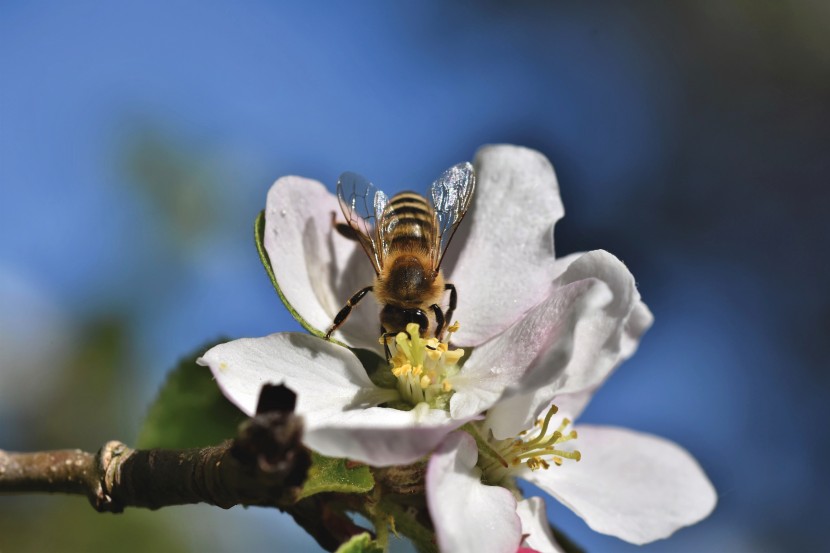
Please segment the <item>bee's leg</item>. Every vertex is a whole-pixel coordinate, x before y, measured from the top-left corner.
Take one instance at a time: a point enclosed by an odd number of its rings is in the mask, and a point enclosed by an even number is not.
[[[445,285],[445,292],[446,290],[450,291],[450,300],[449,307],[446,313],[446,319],[447,324],[452,324],[452,317],[457,305],[457,293],[456,289],[454,285],[449,283]]]
[[[445,319],[444,314],[441,308],[437,304],[433,304],[431,307],[434,313],[436,322],[436,327],[434,335],[436,338],[440,339],[443,333],[444,328],[445,324]]]
[[[333,210],[331,213],[332,226],[339,234],[348,239],[354,241],[359,241],[359,237],[358,232],[353,229],[349,224],[345,223],[340,223],[336,221],[336,214]]]
[[[325,337],[328,340],[333,332],[342,325],[351,312],[352,308],[369,292],[373,290],[373,286],[367,286],[357,292],[348,300],[346,304],[335,317],[332,325],[328,330]]]
[[[387,363],[391,362],[392,357],[388,342],[388,339],[396,336],[398,334],[395,332],[386,332],[384,327],[381,326],[382,339]]]

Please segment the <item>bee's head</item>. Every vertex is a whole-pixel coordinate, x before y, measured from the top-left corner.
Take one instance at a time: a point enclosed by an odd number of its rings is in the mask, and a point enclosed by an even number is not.
[[[417,324],[422,335],[425,335],[430,326],[429,319],[425,312],[417,308],[403,308],[392,305],[386,305],[382,310],[380,316],[381,323],[386,331],[395,332],[400,332],[405,330],[407,325],[411,323]]]

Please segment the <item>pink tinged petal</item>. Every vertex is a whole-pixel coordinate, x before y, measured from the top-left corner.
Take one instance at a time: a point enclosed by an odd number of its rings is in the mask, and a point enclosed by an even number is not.
[[[331,326],[334,317],[352,295],[360,289],[372,284],[374,273],[370,262],[358,244],[333,231],[332,214],[341,222],[345,222],[336,198],[319,182],[294,176],[287,176],[276,181],[269,191],[267,199],[264,244],[282,294],[288,307],[303,326],[320,336]],[[369,294],[352,312],[351,316],[333,337],[350,345],[379,350],[377,342],[379,323],[377,302]]]
[[[210,367],[223,393],[248,415],[254,415],[261,386],[266,383],[283,383],[298,394],[296,412],[305,418],[304,444],[322,454],[334,457],[346,457],[375,466],[411,463],[427,454],[450,432],[468,421],[452,420],[445,411],[430,409],[424,404],[410,411],[402,411],[376,406],[398,398],[398,391],[377,388],[369,379],[357,358],[346,348],[306,334],[284,333],[261,338],[238,340],[217,346],[208,351],[198,362]]]
[[[465,553],[516,553],[521,540],[521,524],[516,512],[516,501],[511,492],[501,486],[489,486],[482,483],[479,469],[475,466],[478,456],[477,446],[471,436],[463,432],[457,432],[448,436],[429,460],[426,478],[427,503],[436,533],[439,547],[442,552]]]
[[[621,345],[621,351],[620,362],[631,356],[635,351],[639,342],[638,338],[651,324],[653,317],[644,303],[639,302],[628,321]],[[552,402],[558,407],[559,416],[574,420],[578,419],[591,400],[594,394],[602,384],[601,383],[578,392],[561,394],[556,395]]]
[[[461,322],[461,328],[453,340],[460,345],[479,345],[507,328],[546,294],[554,272],[553,226],[564,214],[555,174],[549,161],[539,152],[515,146],[499,145],[479,149],[474,162],[477,181],[473,203],[459,230],[445,262],[448,278],[458,288],[458,307],[454,319]],[[453,264],[450,255],[458,255],[457,263]],[[460,246],[458,253],[451,251]]]
[[[528,368],[532,366],[540,355],[549,355],[552,348],[557,348],[562,358],[560,364],[566,364],[577,327],[583,320],[592,318],[591,313],[599,311],[612,300],[611,293],[603,282],[593,279],[586,279],[555,288],[549,297],[530,311],[506,331],[473,351],[459,374],[450,380],[455,391],[450,406],[452,417],[467,417],[487,410],[501,398],[504,392],[522,381]],[[519,415],[521,421],[527,416],[523,410]]]
[[[557,544],[552,534],[547,518],[544,500],[539,497],[532,497],[518,501],[517,513],[521,520],[523,540],[522,544],[531,550],[541,553],[564,553],[563,549]]]
[[[548,492],[581,517],[595,531],[615,536],[632,543],[641,544],[668,537],[679,528],[697,523],[711,513],[717,502],[716,491],[695,459],[684,449],[670,441],[651,435],[613,427],[581,425],[576,427],[579,436],[577,443],[583,458],[578,463],[566,462],[562,466],[533,472],[527,470],[521,476]]]
[[[622,262],[607,252],[598,250],[584,254],[572,262],[556,281],[555,287],[567,287],[586,280],[599,280],[607,285],[614,298],[601,309],[585,310],[572,333],[563,334],[561,339],[548,342],[548,349],[523,376],[521,380],[506,390],[502,398],[487,416],[496,438],[511,437],[531,426],[540,412],[549,406],[554,397],[594,390],[608,377],[615,367],[634,352],[642,334],[652,323],[651,314],[641,301],[631,274]],[[582,394],[581,398],[585,400],[579,410],[586,404],[591,394]]]

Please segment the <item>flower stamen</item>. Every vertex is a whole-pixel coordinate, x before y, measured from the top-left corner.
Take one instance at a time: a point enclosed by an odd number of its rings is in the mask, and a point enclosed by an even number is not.
[[[451,334],[459,329],[458,323],[453,324],[442,339],[432,338],[425,339],[420,336],[420,327],[416,324],[412,323],[406,326],[406,332],[400,332],[395,337],[396,350],[391,360],[391,372],[398,379],[397,386],[403,400],[412,405],[425,402],[434,408],[447,409],[453,388],[450,378],[459,372],[458,364],[465,354],[463,349],[450,349],[448,343]]]
[[[533,471],[550,469],[551,465],[562,466],[565,460],[580,461],[581,453],[577,450],[565,450],[560,445],[577,438],[577,431],[566,431],[571,422],[568,418],[563,418],[556,430],[550,431],[552,418],[558,411],[557,406],[551,405],[544,417],[537,420],[532,428],[519,433],[516,438],[500,440],[495,440],[491,434],[487,444],[488,454],[482,456],[480,466],[487,480],[492,483],[499,483],[523,465]],[[482,453],[482,445],[479,440],[479,448]]]

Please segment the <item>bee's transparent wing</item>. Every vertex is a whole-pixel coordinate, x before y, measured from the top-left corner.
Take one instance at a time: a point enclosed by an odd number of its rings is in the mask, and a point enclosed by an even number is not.
[[[437,270],[443,258],[448,245],[457,227],[460,223],[468,209],[471,202],[475,186],[475,173],[472,164],[467,161],[456,165],[444,172],[431,186],[428,191],[428,196],[431,201],[436,214],[437,226],[436,246],[434,250],[436,256],[433,261],[435,270]]]
[[[350,172],[344,172],[338,180],[337,189],[338,199],[345,218],[352,229],[356,232],[359,241],[372,262],[375,270],[379,274],[383,266],[385,256],[382,242],[380,238],[377,223],[388,201],[386,194],[379,190],[363,176]]]

